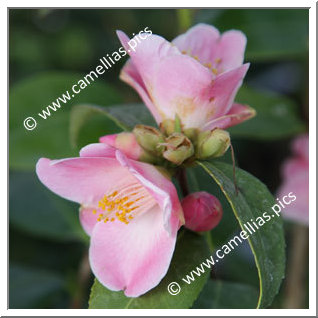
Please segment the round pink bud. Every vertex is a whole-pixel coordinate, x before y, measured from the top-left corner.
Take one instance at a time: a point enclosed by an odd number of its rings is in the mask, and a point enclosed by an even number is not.
[[[222,217],[223,213],[222,207],[220,201],[214,196],[206,192],[202,192],[193,193],[185,197],[182,201],[182,206],[184,214],[185,220],[185,227],[191,230],[200,232],[203,231],[208,231],[216,227],[219,223]]]

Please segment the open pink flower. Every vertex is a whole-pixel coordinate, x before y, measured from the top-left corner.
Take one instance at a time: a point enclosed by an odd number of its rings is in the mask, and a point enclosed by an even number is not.
[[[37,163],[36,171],[41,182],[58,195],[81,204],[80,213],[80,218],[83,228],[91,238],[89,257],[92,270],[99,281],[109,289],[115,291],[124,290],[126,296],[136,297],[155,287],[165,275],[169,266],[175,246],[177,232],[183,221],[183,214],[176,190],[172,182],[162,175],[154,166],[129,159],[121,152],[103,143],[87,145],[80,152],[80,157],[57,160],[42,158]]]
[[[292,146],[293,156],[285,161],[282,168],[282,172],[283,182],[278,191],[278,197],[281,198],[291,192],[296,196],[296,200],[284,208],[282,212],[285,217],[291,220],[308,225],[309,219],[309,142],[308,135],[301,135],[294,140]]]
[[[174,120],[176,113],[180,118],[184,128],[198,128],[202,130],[210,130],[214,128],[225,128],[235,125],[252,117],[256,113],[248,106],[234,103],[235,96],[247,71],[249,64],[242,65],[247,37],[242,32],[232,30],[220,35],[218,30],[211,26],[199,23],[184,34],[179,36],[170,43],[160,36],[156,35],[151,35],[139,42],[135,50],[131,50],[128,44],[129,38],[121,31],[117,32],[119,39],[131,57],[126,63],[121,72],[120,78],[134,88],[139,94],[159,125],[166,119]]]

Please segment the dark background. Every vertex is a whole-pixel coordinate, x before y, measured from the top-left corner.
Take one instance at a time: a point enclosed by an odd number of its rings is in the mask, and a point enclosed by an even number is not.
[[[50,118],[40,123],[34,131],[28,132],[23,127],[23,118],[35,115],[52,102],[74,83],[97,66],[101,57],[116,50],[121,46],[114,31],[119,29],[131,36],[148,26],[153,32],[171,40],[190,26],[200,22],[212,24],[222,32],[229,29],[240,29],[247,35],[248,43],[245,58],[251,65],[245,80],[251,92],[240,94],[239,98],[253,101],[252,107],[259,107],[258,119],[232,137],[238,165],[261,179],[274,194],[280,183],[280,166],[289,153],[290,140],[298,134],[307,130],[308,120],[308,10],[231,9],[171,10],[143,9],[57,10],[41,9],[37,10],[11,9],[9,13],[9,59],[10,105],[9,109],[10,143],[10,227],[9,238],[10,282],[10,308],[86,308],[92,277],[82,281],[88,241],[79,224],[76,205],[59,198],[44,188],[37,179],[34,171],[35,163],[40,157],[59,158],[76,155],[80,147],[89,142],[97,142],[97,137],[119,129],[103,119],[94,118],[83,128],[78,146],[73,148],[68,137],[69,112],[72,105],[86,102],[106,106],[118,103],[141,102],[134,90],[119,80],[119,72],[126,58],[119,61],[98,80]],[[257,278],[250,253],[245,247],[215,271],[216,277],[258,286]],[[284,308],[284,284],[272,307]],[[286,223],[286,238],[289,245],[292,224]],[[303,305],[303,309],[308,306],[308,288]],[[283,113],[279,120],[275,117],[283,108]],[[252,268],[246,272],[237,268]]]

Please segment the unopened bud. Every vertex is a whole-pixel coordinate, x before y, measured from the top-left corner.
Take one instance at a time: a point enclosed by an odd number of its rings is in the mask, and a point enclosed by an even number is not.
[[[124,132],[117,134],[107,135],[99,138],[99,141],[117,149],[122,151],[126,156],[132,159],[146,162],[153,163],[157,162],[157,158],[153,156],[149,153],[144,150],[138,143],[134,134],[129,132]]]
[[[168,136],[174,133],[175,131],[175,123],[174,121],[170,119],[167,119],[160,123],[160,128],[163,133]]]
[[[189,129],[185,129],[183,133],[192,141],[196,141],[197,139],[198,133],[198,129],[194,128],[187,128]]]
[[[182,201],[182,208],[184,213],[185,221],[185,227],[191,230],[200,232],[204,231],[208,231],[216,227],[219,223],[222,218],[223,212],[221,204],[219,200],[214,196],[206,192],[202,192],[193,193],[185,197]]]
[[[150,152],[157,155],[161,154],[164,149],[164,146],[160,145],[164,142],[164,137],[161,132],[153,127],[149,126],[141,125],[137,125],[133,130],[133,132],[135,136],[137,141],[141,147]]]
[[[224,130],[216,128],[215,130],[201,132],[198,137],[197,148],[196,150],[197,154],[197,158],[204,159],[212,157],[220,157],[226,152],[230,145],[230,136],[228,132]]]
[[[192,144],[190,140],[184,135],[180,133],[174,133],[167,138],[165,143],[166,149],[163,153],[164,158],[173,163],[179,165],[194,154],[194,149]]]

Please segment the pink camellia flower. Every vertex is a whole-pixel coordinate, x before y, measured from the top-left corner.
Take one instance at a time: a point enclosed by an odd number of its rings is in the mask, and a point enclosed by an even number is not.
[[[223,212],[221,204],[219,200],[214,196],[206,192],[202,191],[203,192],[197,192],[190,194],[183,199],[181,204],[183,209],[185,221],[185,227],[191,230],[200,232],[203,231],[208,231],[214,228],[218,225],[222,218]]]
[[[278,198],[282,199],[286,195],[292,192],[296,196],[296,200],[288,205],[286,205],[282,212],[285,217],[293,221],[308,225],[309,219],[309,140],[308,135],[301,135],[294,140],[292,146],[293,156],[285,161],[282,168],[282,172],[283,182],[278,191]]]
[[[124,290],[126,296],[136,297],[145,293],[157,285],[165,275],[169,266],[175,246],[177,232],[180,226],[184,222],[182,210],[174,185],[152,165],[132,160],[126,157],[122,152],[103,143],[87,145],[80,152],[80,157],[57,160],[42,158],[37,162],[36,171],[38,176],[42,183],[55,193],[69,200],[74,201],[80,204],[80,221],[87,234],[91,236],[89,255],[90,264],[93,272],[99,281],[109,289],[115,291]]]
[[[179,116],[184,129],[195,128],[202,130],[211,130],[217,127],[223,129],[237,124],[250,118],[255,115],[255,111],[248,106],[234,103],[235,96],[248,69],[249,64],[242,65],[247,37],[242,32],[231,30],[221,35],[217,29],[205,24],[198,24],[184,34],[179,36],[170,43],[160,36],[156,35],[150,35],[146,38],[138,41],[138,45],[134,51],[129,48],[129,38],[121,31],[116,32],[122,44],[131,57],[126,63],[121,72],[120,78],[134,88],[139,94],[159,125],[166,120],[175,120],[175,115]]]

